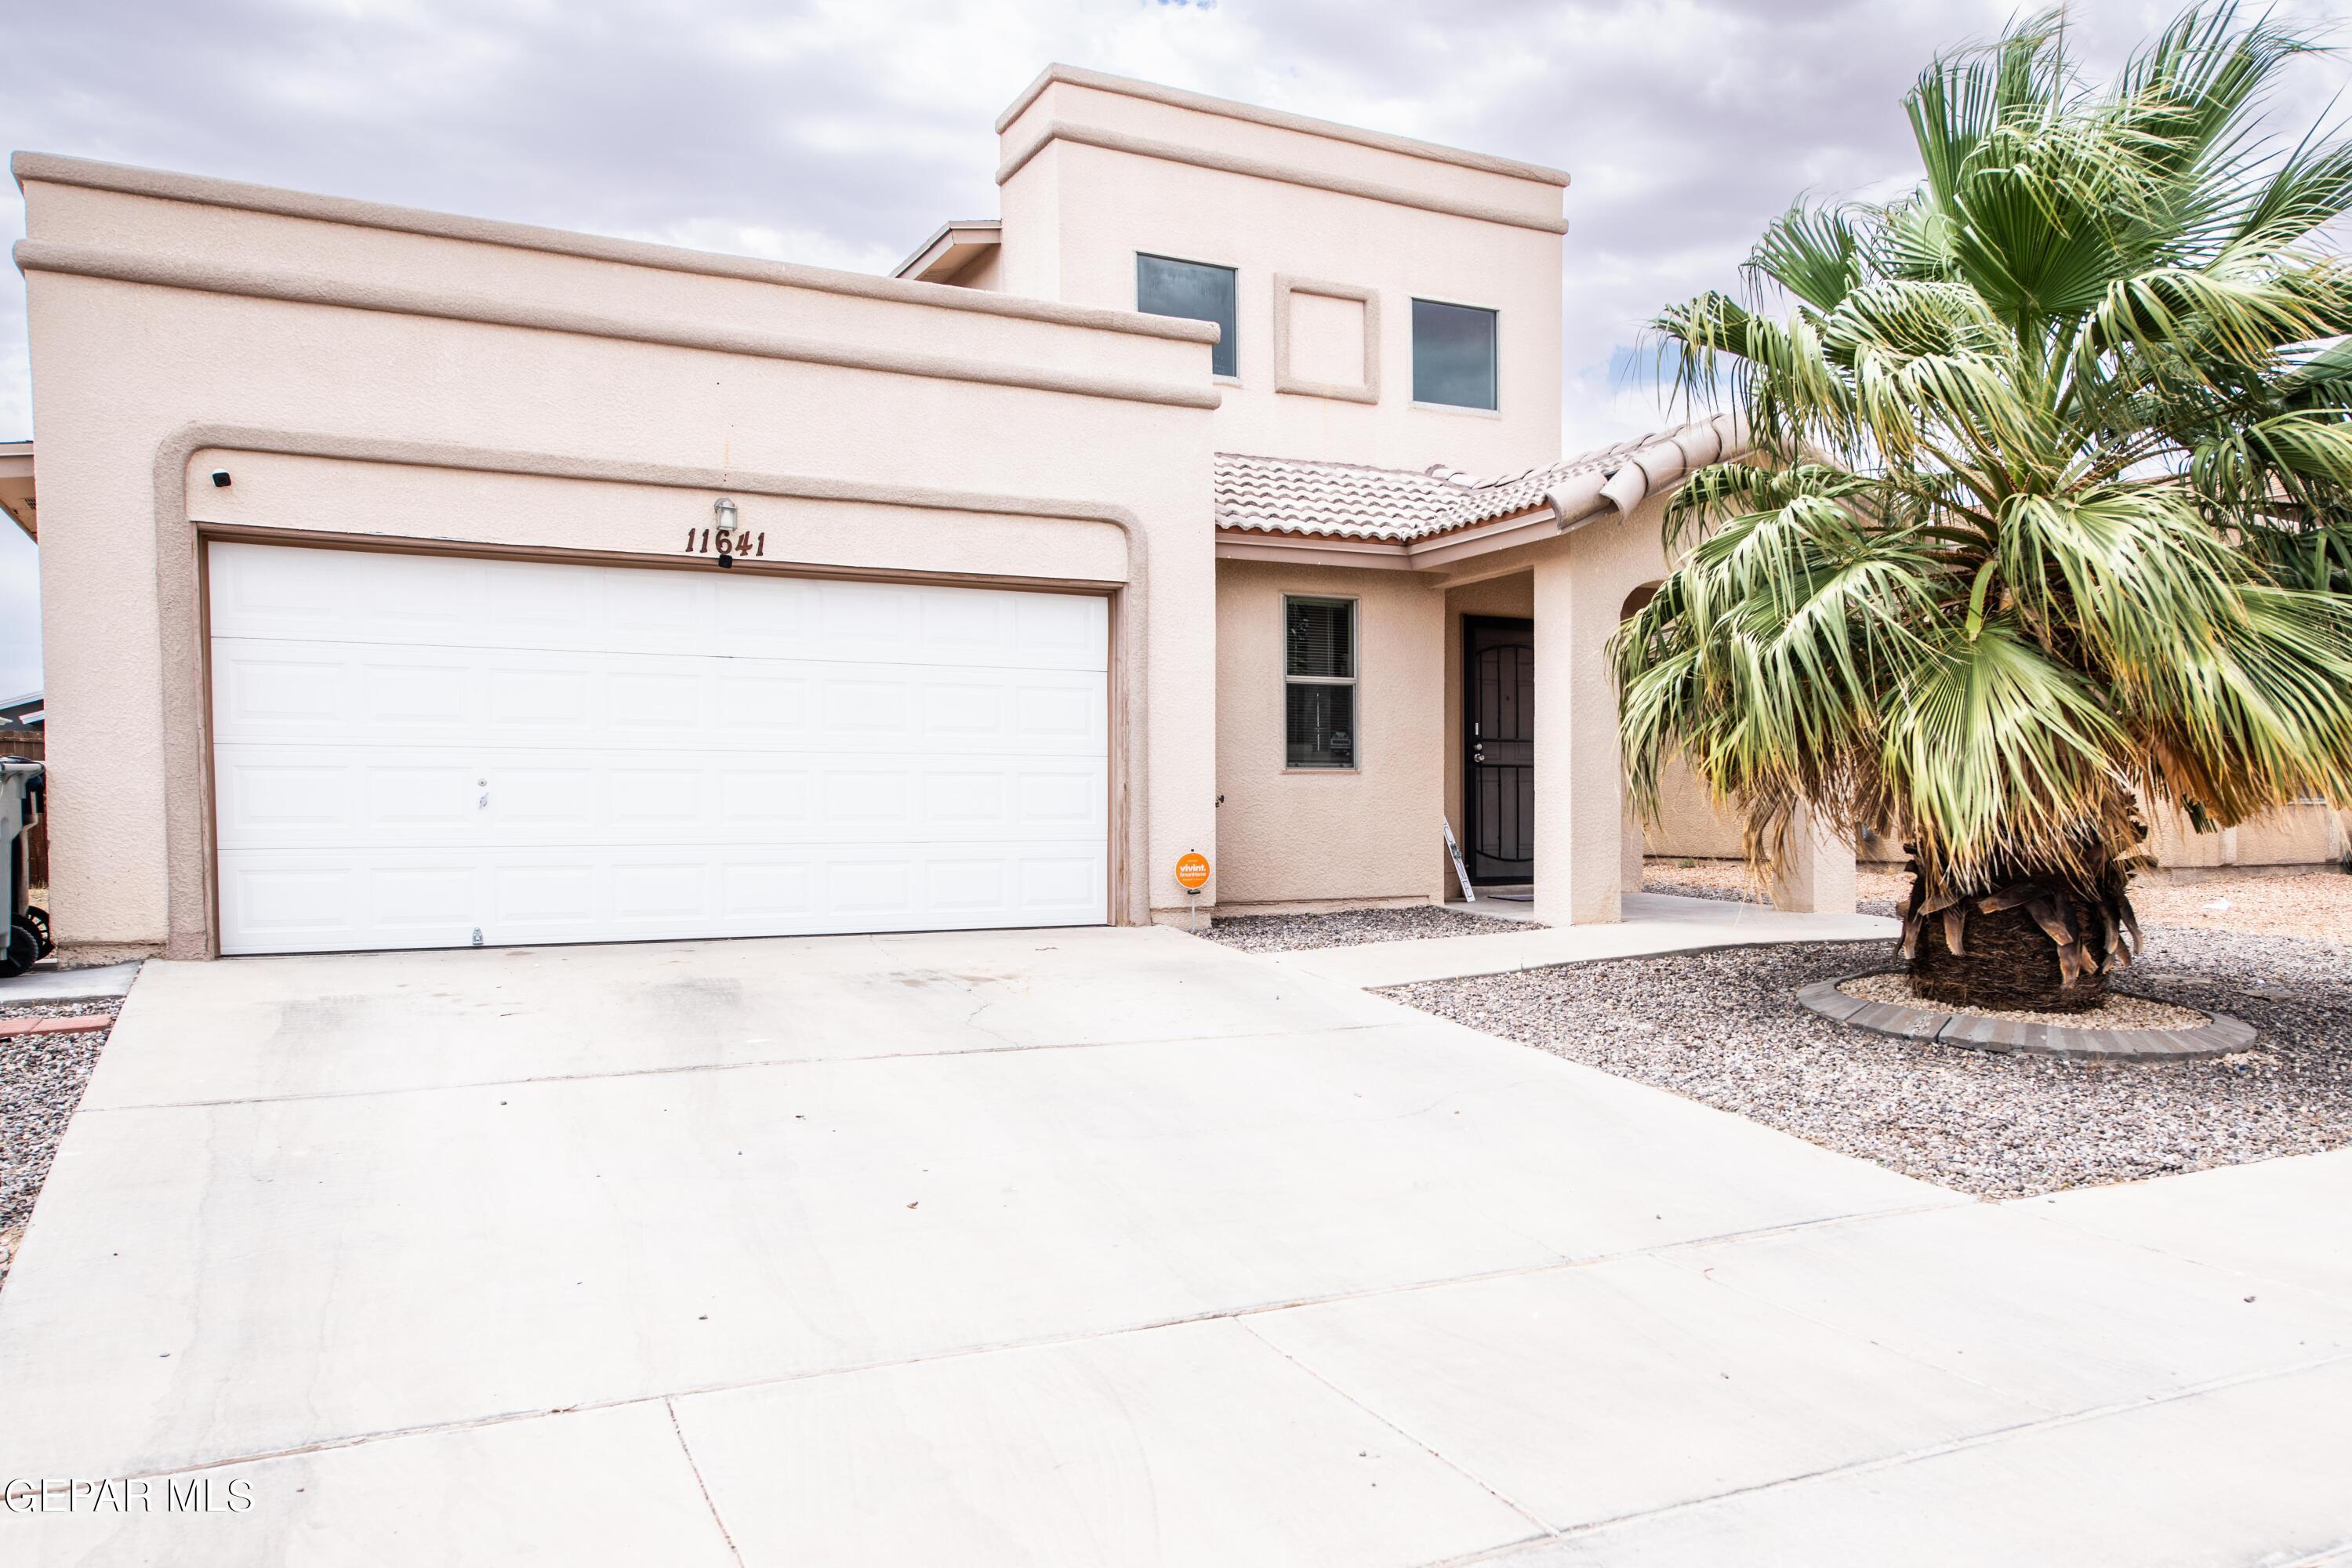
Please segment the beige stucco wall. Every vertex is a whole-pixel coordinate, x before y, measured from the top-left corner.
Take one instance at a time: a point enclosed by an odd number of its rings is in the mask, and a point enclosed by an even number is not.
[[[1136,253],[1149,252],[1237,268],[1237,369],[1214,423],[1218,449],[1417,468],[1440,460],[1475,472],[1516,472],[1559,456],[1560,236],[1555,226],[1526,226],[1068,140],[1048,140],[1003,182],[1002,286],[1011,292],[1102,307],[1133,308]],[[1552,184],[1055,80],[1003,128],[1002,147],[1015,159],[1057,125],[1167,144],[1514,216],[1528,224],[1559,224],[1560,187]],[[1274,349],[1278,275],[1368,288],[1379,296],[1379,400],[1370,404],[1275,389]],[[1415,297],[1498,310],[1498,411],[1418,407],[1412,401],[1411,303]]]
[[[1738,813],[1718,808],[1688,763],[1675,759],[1660,771],[1659,816],[1645,830],[1645,848],[1652,855],[1699,858],[1740,858],[1744,854],[1744,824]]]
[[[1433,586],[1407,573],[1219,563],[1216,619],[1218,839],[1217,891],[1225,904],[1349,901],[1440,897],[1444,886],[1430,846],[1440,841],[1437,815],[1443,784],[1444,601]],[[1291,594],[1352,598],[1358,604],[1358,767],[1349,771],[1286,769],[1283,597]]]
[[[1202,510],[1209,487],[1206,346],[1076,316],[949,305],[970,291],[860,279],[838,293],[807,268],[723,277],[676,267],[651,247],[576,256],[490,235],[413,234],[383,216],[346,221],[83,187],[70,169],[25,177],[29,239],[24,249],[40,450],[43,615],[50,746],[54,910],[61,941],[85,952],[121,947],[207,951],[208,878],[195,542],[183,486],[195,447],[238,476],[228,492],[196,487],[196,516],[344,533],[449,538],[666,560],[716,493],[730,493],[778,540],[803,539],[811,563],[1100,575],[1118,581],[1113,774],[1129,795],[1125,919],[1181,905],[1171,866],[1183,848],[1214,849],[1213,559]]]
[[[2347,815],[2316,801],[2265,812],[2233,828],[2198,833],[2189,825],[2184,814],[2163,808],[2149,814],[2149,837],[2145,847],[2161,868],[2194,871],[2238,868],[2259,868],[2337,865],[2352,847],[2352,836],[2347,835]]]
[[[2161,809],[2150,814],[2150,835],[2144,847],[2161,872],[2336,867],[2352,847],[2352,826],[2346,814],[2316,801],[2265,812],[2234,828],[2196,833],[2181,813]],[[1647,852],[1656,856],[1699,858],[1739,858],[1743,853],[1742,822],[1735,812],[1717,809],[1686,764],[1671,764],[1662,777],[1660,820],[1646,833]],[[1863,846],[1864,860],[1895,866],[1904,859],[1899,844],[1878,839]]]

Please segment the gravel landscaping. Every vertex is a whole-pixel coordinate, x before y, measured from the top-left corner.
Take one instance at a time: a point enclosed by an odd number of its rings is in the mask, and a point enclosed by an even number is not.
[[[1798,987],[1887,965],[1889,942],[1765,947],[1584,964],[1399,987],[1384,993],[1425,1011],[1689,1097],[1911,1175],[1985,1197],[2007,1198],[2352,1145],[2352,951],[2332,942],[2220,931],[2159,928],[2123,984],[2131,991],[2198,1012],[2234,1015],[2261,1032],[2254,1049],[2194,1063],[2077,1063],[1919,1043],[1849,1027],[1804,1010],[1794,998]]]
[[[1349,946],[1377,942],[1545,929],[1537,922],[1486,917],[1432,904],[1306,913],[1215,917],[1201,936],[1246,951],[1266,952]]]
[[[0,1286],[4,1286],[16,1249],[58,1146],[109,1034],[103,1031],[0,1037]],[[110,1000],[0,1005],[0,1017],[117,1015],[120,1002]]]
[[[2269,933],[2297,939],[2319,939],[2352,945],[2352,877],[2336,872],[2286,876],[2240,877],[2165,884],[2136,882],[2129,893],[2142,924]]]

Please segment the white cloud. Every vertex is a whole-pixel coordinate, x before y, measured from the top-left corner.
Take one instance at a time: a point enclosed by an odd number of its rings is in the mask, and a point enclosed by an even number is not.
[[[79,0],[12,17],[0,137],[5,143],[724,250],[879,271],[946,220],[994,212],[992,117],[1047,60],[1060,59],[1569,168],[1564,395],[1570,444],[1606,440],[1660,422],[1658,401],[1607,368],[1662,303],[1727,283],[1760,226],[1801,193],[1884,196],[1906,184],[1914,163],[1899,97],[1936,47],[1996,33],[2017,0],[1222,0],[1213,6],[1123,0]],[[2078,0],[2071,15],[2088,59],[2104,68],[2172,14],[2168,2]],[[0,287],[0,439],[30,425],[21,289]],[[2306,124],[2346,78],[2341,61],[2313,61],[2283,100],[2284,118]],[[0,240],[21,232],[21,206],[0,186]],[[2326,22],[2331,0],[2292,0],[2281,12]]]

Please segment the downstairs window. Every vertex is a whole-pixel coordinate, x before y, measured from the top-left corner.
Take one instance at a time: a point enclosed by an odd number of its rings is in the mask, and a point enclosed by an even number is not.
[[[1286,766],[1294,769],[1351,769],[1357,766],[1356,731],[1356,605],[1354,600],[1286,597]]]

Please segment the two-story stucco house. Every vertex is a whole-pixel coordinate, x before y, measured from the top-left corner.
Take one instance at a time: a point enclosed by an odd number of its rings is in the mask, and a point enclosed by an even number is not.
[[[1625,826],[1605,637],[1663,568],[1658,510],[1675,479],[1737,441],[1718,422],[1563,457],[1559,427],[1563,173],[1055,66],[999,120],[1001,217],[948,224],[890,279],[701,253],[43,155],[19,154],[35,387],[56,930],[71,951],[222,953],[1151,921],[1185,911],[1178,858],[1212,858],[1203,904],[1239,907],[1439,900],[1454,882],[1442,823],[1480,881],[1533,884],[1550,920],[1612,921],[1642,844]],[[1798,908],[1850,903],[1852,856],[1825,840],[1799,857],[1781,894]]]

